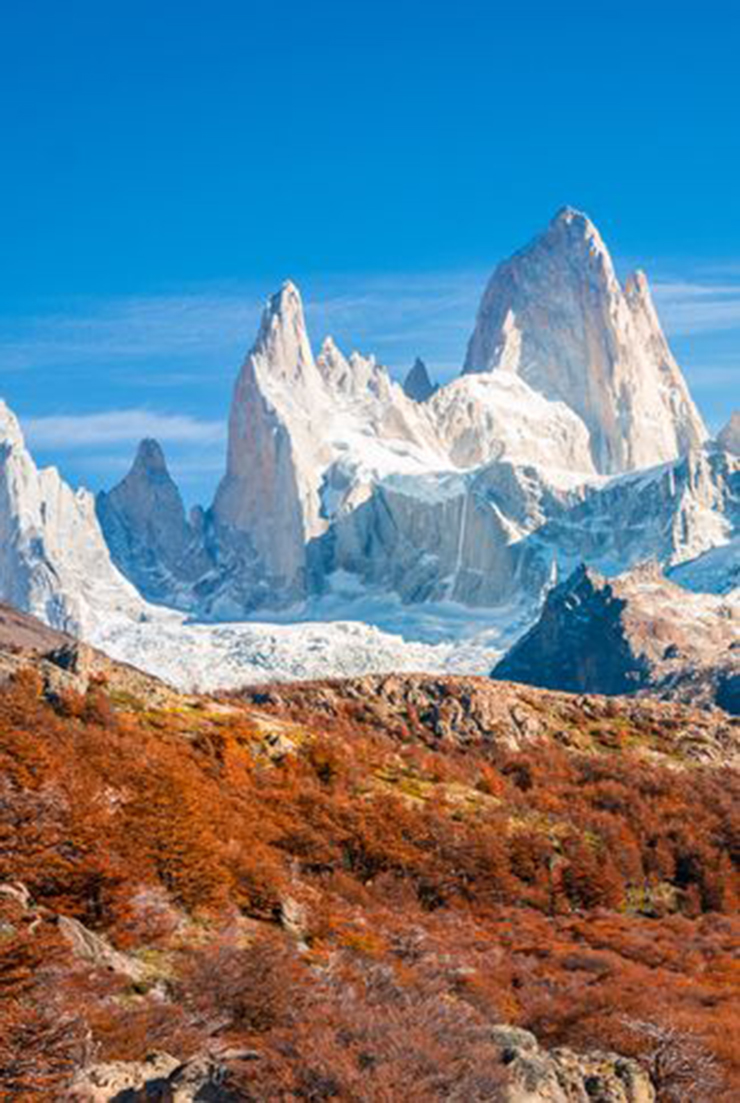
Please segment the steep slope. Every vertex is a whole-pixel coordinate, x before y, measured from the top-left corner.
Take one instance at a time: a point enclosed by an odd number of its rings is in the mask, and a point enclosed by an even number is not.
[[[737,714],[740,710],[740,601],[690,594],[665,580],[656,567],[646,567],[610,581],[583,566],[548,594],[539,620],[493,669],[493,678],[576,692],[615,694],[646,692],[704,705],[715,704]]]
[[[521,548],[523,556],[557,563],[561,577],[571,572],[580,562],[586,562],[603,573],[613,575],[651,558],[667,569],[687,564],[714,548],[719,552],[740,531],[740,461],[729,453],[708,449],[695,449],[677,461],[637,473],[618,477],[600,486],[587,486],[572,508],[546,521]],[[712,589],[730,589],[719,576]],[[726,572],[732,566],[724,552]]]
[[[568,407],[537,394],[522,380],[501,377],[457,379],[422,403],[410,399],[375,360],[354,353],[347,358],[328,337],[314,360],[297,289],[289,283],[268,303],[257,340],[237,380],[231,411],[227,473],[217,492],[212,513],[219,565],[231,563],[201,609],[235,615],[264,604],[289,604],[318,589],[332,570],[349,569],[370,577],[387,579],[392,572],[383,550],[388,546],[387,501],[397,502],[400,483],[404,507],[395,510],[392,524],[401,543],[417,544],[421,553],[437,554],[434,534],[444,527],[445,559],[433,586],[404,586],[404,595],[442,593],[464,540],[461,487],[455,473],[495,461],[521,463],[541,468],[540,480],[571,487],[593,473],[586,428]],[[251,589],[241,585],[240,545],[248,550],[258,584]],[[457,507],[445,505],[458,497]]]
[[[109,492],[101,492],[96,499],[97,515],[115,565],[128,577],[147,600],[185,607],[192,604],[191,585],[210,570],[211,564],[205,550],[202,527],[192,526],[187,519],[181,496],[169,473],[161,447],[155,440],[143,440],[140,444],[132,467],[124,479]]]
[[[430,394],[428,372],[417,362],[406,392],[372,356],[344,352],[328,337],[314,356],[297,287],[287,282],[267,304],[257,337],[236,381],[230,415],[227,469],[210,509],[194,511],[189,520],[157,443],[144,442],[126,479],[97,500],[97,521],[84,494],[73,495],[54,472],[37,472],[22,445],[11,448],[16,479],[5,479],[7,540],[0,552],[2,594],[56,624],[69,624],[127,657],[145,653],[158,670],[213,686],[224,663],[230,685],[274,660],[279,677],[325,670],[347,644],[341,670],[385,669],[403,649],[437,668],[487,669],[504,631],[508,640],[536,617],[546,590],[584,561],[609,576],[652,558],[690,589],[727,593],[737,584],[740,472],[731,423],[715,443],[685,447],[704,433],[660,330],[644,279],[637,276],[620,288],[606,248],[587,218],[568,209],[555,218],[546,233],[496,271],[484,298],[463,375]],[[304,626],[237,624],[221,631],[183,623],[184,616],[146,606],[112,566],[100,533],[101,524],[114,563],[145,598],[207,621],[241,621],[268,609],[270,618],[314,621]],[[461,639],[459,606],[491,609],[491,633],[478,633],[478,620]],[[364,625],[349,646],[345,621],[371,618],[384,632]],[[602,473],[669,456],[660,464],[614,476]],[[311,659],[301,667],[301,651],[309,640]]]
[[[652,465],[672,459],[706,439],[706,430],[660,327],[644,274],[637,272],[621,287],[608,251],[596,229],[586,216],[568,207],[560,212],[541,236],[496,269],[483,296],[463,369],[467,373],[499,371],[519,375],[544,396],[564,402],[582,418],[590,432],[593,461],[600,473],[613,473]]]
[[[404,381],[403,386],[404,393],[410,398],[417,402],[424,402],[432,396],[439,387],[431,382],[426,365],[422,359],[417,357],[412,367],[409,371]]]
[[[26,448],[19,424],[6,405],[0,401],[0,599],[40,617],[51,626],[86,636],[103,625],[135,619],[144,613],[145,605],[132,585],[115,569],[95,514],[94,496],[84,490],[73,491],[53,468],[38,470]]]
[[[226,539],[237,547],[241,541],[256,555],[266,577],[268,591],[296,597],[305,591],[305,514],[312,519],[316,512],[311,475],[317,464],[321,435],[310,400],[302,411],[301,400],[321,390],[321,384],[307,340],[299,296],[292,285],[287,283],[266,307],[257,339],[238,377],[231,406],[226,473],[214,501],[213,514]],[[290,414],[282,414],[275,393],[279,388]]]
[[[717,436],[717,442],[720,447],[736,455],[740,455],[740,412],[736,411],[732,414],[730,419]]]
[[[309,343],[300,296],[294,285],[288,282],[267,304],[257,340],[238,377],[230,413],[227,471],[217,493],[212,511],[220,543],[228,548],[243,542],[254,552],[265,574],[264,591],[283,603],[306,595],[306,546],[311,539],[323,533],[334,510],[363,493],[363,486],[388,467],[407,466],[420,471],[434,462],[434,444],[424,416],[375,362],[354,354],[347,360],[330,339],[324,343],[319,359],[315,360]],[[236,595],[237,605],[246,596]]]
[[[669,572],[669,576],[681,586],[696,592],[726,594],[740,588],[740,534],[736,523],[733,536],[728,542],[709,549],[697,557],[681,564]]]
[[[261,688],[243,696],[160,698],[150,685],[125,688],[112,669],[110,682],[48,693],[43,658],[26,651],[22,667],[0,690],[1,835],[13,843],[0,849],[0,953],[5,997],[0,1003],[0,1095],[23,1100],[69,1099],[99,1103],[140,1095],[245,1100],[326,1098],[434,1103],[453,1099],[513,1103],[648,1103],[667,1095],[677,1059],[694,1079],[679,1081],[673,1098],[735,1103],[740,1082],[740,1058],[734,1043],[740,1018],[735,962],[740,927],[737,849],[738,729],[728,716],[663,702],[579,697],[469,678],[391,677]],[[715,1074],[694,1092],[695,1069]]]
[[[583,497],[583,488],[553,485],[543,468],[500,461],[463,473],[422,476],[389,476],[376,486],[370,498],[358,508],[337,519],[329,535],[316,549],[322,553],[321,570],[326,575],[337,569],[359,575],[364,582],[397,592],[405,602],[416,602],[449,600],[471,606],[494,606],[506,602],[526,605],[537,601],[549,577],[550,563],[544,563],[541,555],[527,554],[526,537],[534,535],[546,519],[563,515]]]
[[[539,468],[543,477],[553,484],[570,486],[584,482],[596,472],[590,455],[589,434],[582,420],[564,402],[551,400],[534,390],[522,378],[504,373],[494,373],[486,375],[470,375],[454,380],[438,391],[427,405],[452,466],[471,469],[498,459]]]

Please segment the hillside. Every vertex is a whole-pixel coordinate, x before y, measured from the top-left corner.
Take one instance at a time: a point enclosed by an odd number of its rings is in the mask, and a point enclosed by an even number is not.
[[[672,703],[574,696],[470,678],[396,677],[265,687],[218,699],[180,695],[113,662],[97,672],[68,671],[63,685],[50,680],[46,643],[26,617],[0,638],[6,672],[0,691],[0,905],[2,909],[0,1075],[4,1098],[103,1100],[158,1080],[163,1097],[268,1100],[480,1100],[649,1103],[654,1093],[641,1068],[653,1070],[659,1100],[735,1100],[740,1092],[740,982],[735,954],[740,936],[739,723],[718,710],[697,711]]]

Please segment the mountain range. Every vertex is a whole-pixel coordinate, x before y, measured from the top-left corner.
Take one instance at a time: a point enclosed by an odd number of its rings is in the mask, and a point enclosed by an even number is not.
[[[401,386],[374,357],[341,350],[330,336],[313,351],[297,286],[287,281],[267,303],[256,339],[238,374],[231,406],[225,471],[211,505],[187,512],[158,442],[144,440],[125,479],[97,497],[70,488],[54,469],[37,470],[13,413],[0,403],[0,598],[138,663],[163,673],[163,650],[174,647],[182,679],[192,678],[196,651],[213,684],[248,678],[266,638],[253,622],[280,622],[300,650],[307,642],[305,621],[362,621],[357,671],[419,662],[486,671],[507,644],[535,623],[550,591],[582,564],[611,578],[651,560],[678,585],[699,594],[721,595],[731,618],[737,606],[740,469],[738,415],[712,441],[665,338],[642,271],[620,282],[603,239],[586,215],[565,207],[531,244],[498,266],[485,289],[460,375],[439,387],[418,359]],[[484,623],[497,626],[483,650],[468,645]],[[466,653],[451,659],[446,624]],[[330,649],[309,673],[331,673]],[[228,638],[229,671],[218,664]],[[277,661],[275,675],[292,672]]]

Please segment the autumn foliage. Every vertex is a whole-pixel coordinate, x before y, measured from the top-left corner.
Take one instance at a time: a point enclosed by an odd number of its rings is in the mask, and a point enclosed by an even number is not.
[[[54,1098],[83,1059],[135,1059],[157,1047],[184,1055],[224,1041],[252,1046],[260,1056],[232,1073],[238,1099],[491,1099],[505,1075],[485,1026],[501,1020],[529,1028],[547,1045],[610,1049],[654,1061],[659,1039],[686,1037],[717,1070],[716,1101],[740,1098],[740,777],[728,768],[678,768],[619,747],[589,755],[542,743],[514,752],[494,743],[433,747],[413,738],[416,716],[405,731],[383,732],[347,720],[326,726],[285,724],[284,743],[274,741],[269,723],[236,700],[155,708],[106,696],[102,687],[49,704],[34,673],[26,671],[0,690],[0,882],[23,884],[34,902],[30,911],[11,899],[0,921],[0,1085],[8,1098]],[[75,918],[147,967],[137,983],[79,963],[58,934],[58,915]],[[53,977],[55,1004],[44,998]]]

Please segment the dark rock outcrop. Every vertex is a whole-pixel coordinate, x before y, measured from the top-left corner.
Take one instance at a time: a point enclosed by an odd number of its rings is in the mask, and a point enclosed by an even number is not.
[[[412,367],[409,371],[403,383],[403,390],[408,397],[418,402],[424,402],[432,396],[438,389],[438,385],[432,383],[426,365],[422,359],[417,357]]]
[[[718,596],[689,593],[668,581],[654,565],[646,565],[610,581],[584,565],[548,594],[539,620],[511,649],[492,671],[493,678],[571,692],[613,695],[647,693],[706,706],[716,705],[737,713],[737,681],[740,670],[740,655],[734,646],[739,638],[735,607]]]

